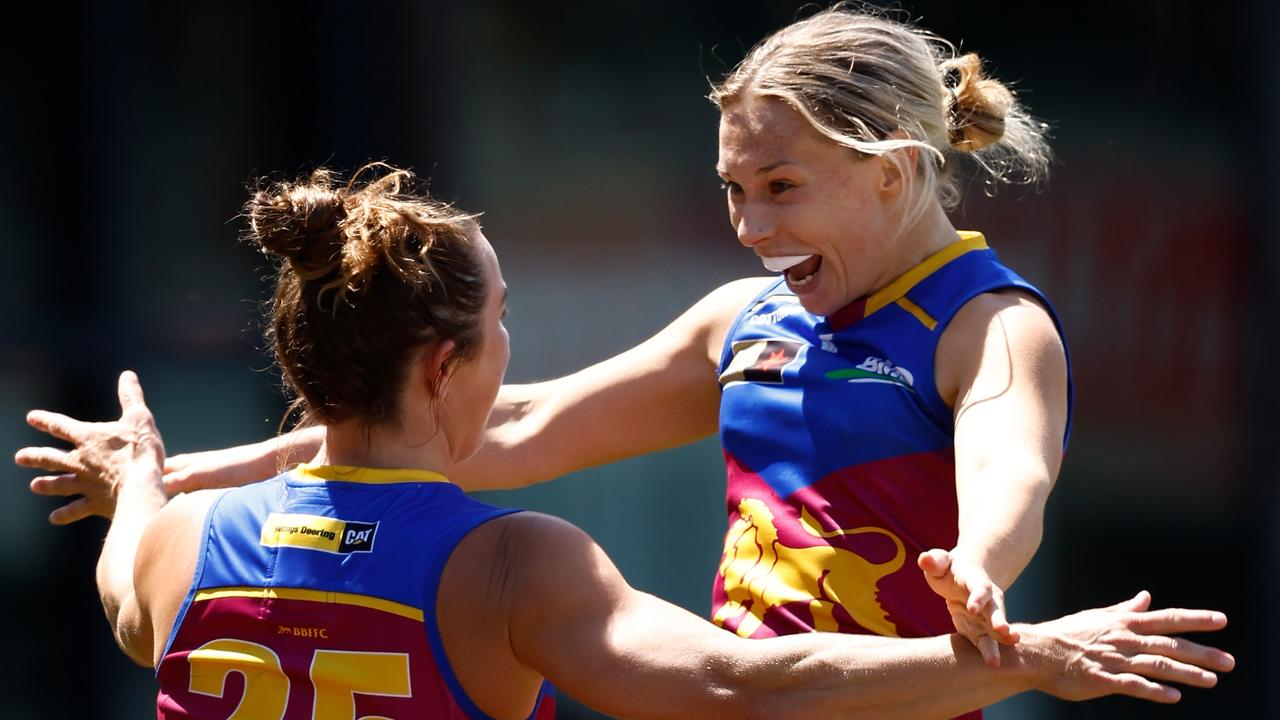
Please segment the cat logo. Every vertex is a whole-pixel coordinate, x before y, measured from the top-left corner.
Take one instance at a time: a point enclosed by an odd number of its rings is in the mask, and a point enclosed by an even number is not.
[[[359,552],[372,552],[379,522],[370,523],[351,521],[316,515],[288,513],[270,513],[262,528],[260,542],[263,546],[276,547],[290,547],[317,550],[337,554],[347,554]]]
[[[339,547],[338,553],[367,552],[372,552],[374,538],[378,523],[347,522],[342,542]]]

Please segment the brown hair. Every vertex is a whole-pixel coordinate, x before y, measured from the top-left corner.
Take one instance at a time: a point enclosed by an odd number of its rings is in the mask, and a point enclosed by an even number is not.
[[[336,423],[353,420],[374,424],[399,421],[397,399],[404,385],[411,355],[428,341],[453,340],[457,346],[443,374],[476,351],[481,339],[479,320],[486,296],[484,270],[476,246],[478,227],[475,218],[414,189],[412,172],[373,162],[358,170],[345,185],[338,185],[334,172],[323,168],[295,181],[263,182],[244,207],[249,223],[248,238],[267,255],[279,256],[276,290],[270,306],[267,339],[272,343],[286,388],[295,397],[290,414],[301,409],[304,422]]]
[[[988,183],[1029,183],[1045,176],[1050,157],[1044,125],[1031,118],[1004,84],[983,75],[980,59],[971,53],[956,58],[954,45],[912,25],[892,20],[876,9],[842,3],[785,27],[763,40],[712,91],[709,98],[722,110],[750,96],[769,97],[787,103],[828,139],[865,155],[881,155],[911,146],[920,150],[915,171],[925,181],[912,202],[922,212],[924,202],[934,196],[948,209],[960,200],[958,184],[947,160],[960,153],[970,156],[989,176]]]

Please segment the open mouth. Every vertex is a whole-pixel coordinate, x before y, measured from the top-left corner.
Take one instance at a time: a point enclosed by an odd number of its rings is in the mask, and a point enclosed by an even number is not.
[[[793,290],[804,287],[812,282],[822,263],[822,257],[818,255],[811,255],[802,261],[787,268],[784,272],[787,281]]]

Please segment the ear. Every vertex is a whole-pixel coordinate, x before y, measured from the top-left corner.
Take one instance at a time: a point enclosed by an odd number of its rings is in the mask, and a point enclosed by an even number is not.
[[[432,389],[432,395],[441,399],[447,392],[447,362],[452,356],[456,350],[456,343],[452,339],[429,344],[423,352],[421,369],[428,388]]]
[[[918,157],[918,147],[909,146],[888,151],[877,157],[881,164],[881,172],[877,189],[882,197],[889,198],[902,195],[909,180],[906,174],[915,170]],[[904,130],[900,128],[888,134],[885,139],[896,139],[905,140],[910,138],[909,134]]]

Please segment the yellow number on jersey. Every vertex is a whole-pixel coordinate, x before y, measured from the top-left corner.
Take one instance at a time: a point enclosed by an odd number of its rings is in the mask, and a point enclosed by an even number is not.
[[[290,687],[290,683],[275,652],[260,644],[234,639],[217,639],[206,643],[190,653],[188,659],[191,670],[189,688],[191,692],[220,698],[224,696],[226,679],[231,672],[240,672],[246,681],[242,699],[227,720],[280,720],[284,715]],[[411,697],[409,655],[401,653],[359,652],[316,650],[312,658],[310,677],[314,690],[313,720],[386,720],[375,716],[356,717],[355,694]]]

